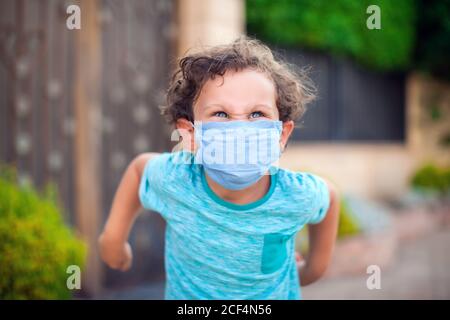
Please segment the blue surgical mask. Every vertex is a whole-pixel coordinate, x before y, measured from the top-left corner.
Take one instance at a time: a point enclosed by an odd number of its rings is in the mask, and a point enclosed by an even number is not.
[[[282,121],[258,120],[256,121],[235,121],[213,122],[196,122],[194,126],[195,130],[195,140],[198,148],[195,157],[195,163],[202,165],[205,171],[210,178],[223,187],[230,190],[241,190],[257,182],[264,175],[274,173],[270,170],[277,169],[271,165],[278,160],[280,156],[280,137],[282,129]]]

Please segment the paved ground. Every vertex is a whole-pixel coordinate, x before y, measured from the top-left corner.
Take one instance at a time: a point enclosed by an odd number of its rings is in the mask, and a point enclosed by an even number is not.
[[[304,299],[450,299],[450,229],[433,232],[412,242],[400,244],[393,264],[386,270],[381,270],[381,289],[369,290],[366,286],[367,275],[330,279],[325,279],[303,289]]]
[[[344,277],[329,279],[323,279],[315,284],[303,288],[303,295],[305,299],[450,299],[450,229],[434,232],[411,242],[400,244],[393,264],[386,270],[381,270],[381,290],[370,290],[365,286],[368,275],[364,274],[360,276]],[[114,299],[163,299],[164,283],[158,283],[104,294],[99,298]]]

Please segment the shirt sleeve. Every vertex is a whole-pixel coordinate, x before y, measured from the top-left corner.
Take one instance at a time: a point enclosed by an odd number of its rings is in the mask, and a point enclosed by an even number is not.
[[[167,168],[168,154],[164,153],[149,160],[146,165],[140,181],[139,192],[139,198],[142,205],[145,209],[156,211],[162,214],[166,211],[166,207],[164,199],[165,194],[164,181],[164,177],[166,176]]]
[[[330,194],[328,186],[324,179],[318,176],[306,172],[305,177],[305,183],[308,187],[306,191],[310,193],[309,197],[310,201],[310,215],[308,221],[309,224],[317,224],[321,222],[325,217],[330,205]]]

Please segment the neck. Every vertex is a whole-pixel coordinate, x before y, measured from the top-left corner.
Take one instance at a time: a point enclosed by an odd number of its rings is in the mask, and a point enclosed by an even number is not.
[[[213,192],[218,196],[224,200],[236,204],[246,204],[254,202],[262,198],[270,189],[271,179],[270,175],[264,175],[262,178],[252,185],[244,189],[240,190],[232,190],[226,189],[208,177],[205,171],[206,181]]]

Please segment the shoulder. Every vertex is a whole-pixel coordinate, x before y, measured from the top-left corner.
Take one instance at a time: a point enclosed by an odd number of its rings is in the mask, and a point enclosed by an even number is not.
[[[141,176],[148,162],[153,159],[161,155],[160,153],[142,153],[137,156],[133,159],[131,164],[136,170],[139,176]]]
[[[308,172],[297,172],[285,169],[280,168],[278,172],[278,183],[280,188],[289,192],[294,192],[296,191],[301,193],[306,192],[310,192],[320,188],[328,187],[328,182],[323,178],[315,174]]]
[[[145,176],[150,175],[154,177],[162,177],[166,179],[170,179],[170,177],[175,177],[179,178],[191,172],[193,168],[193,157],[192,153],[184,151],[179,151],[175,152],[166,152],[158,154],[144,154],[137,157],[136,160],[138,163],[137,165],[140,169],[141,175]]]
[[[330,197],[330,190],[328,181],[318,175],[308,172],[296,172],[284,169],[280,169],[278,173],[278,186],[284,196],[298,203],[302,204],[302,206],[310,206],[315,207],[318,203],[323,202],[325,203],[329,201]]]
[[[143,168],[140,180],[139,193],[139,197],[143,206],[148,209],[156,211],[167,216],[170,203],[176,203],[180,196],[183,197],[188,192],[192,192],[193,184],[188,182],[194,175],[194,166],[189,162],[192,156],[183,151],[157,154],[151,157],[145,156],[139,156],[136,161],[140,163],[137,165]]]
[[[282,197],[286,199],[290,199],[290,203],[302,214],[307,218],[308,223],[316,223],[321,221],[328,210],[331,199],[331,192],[328,181],[321,177],[315,174],[307,172],[295,172],[281,168],[278,173],[278,186],[282,193]]]

